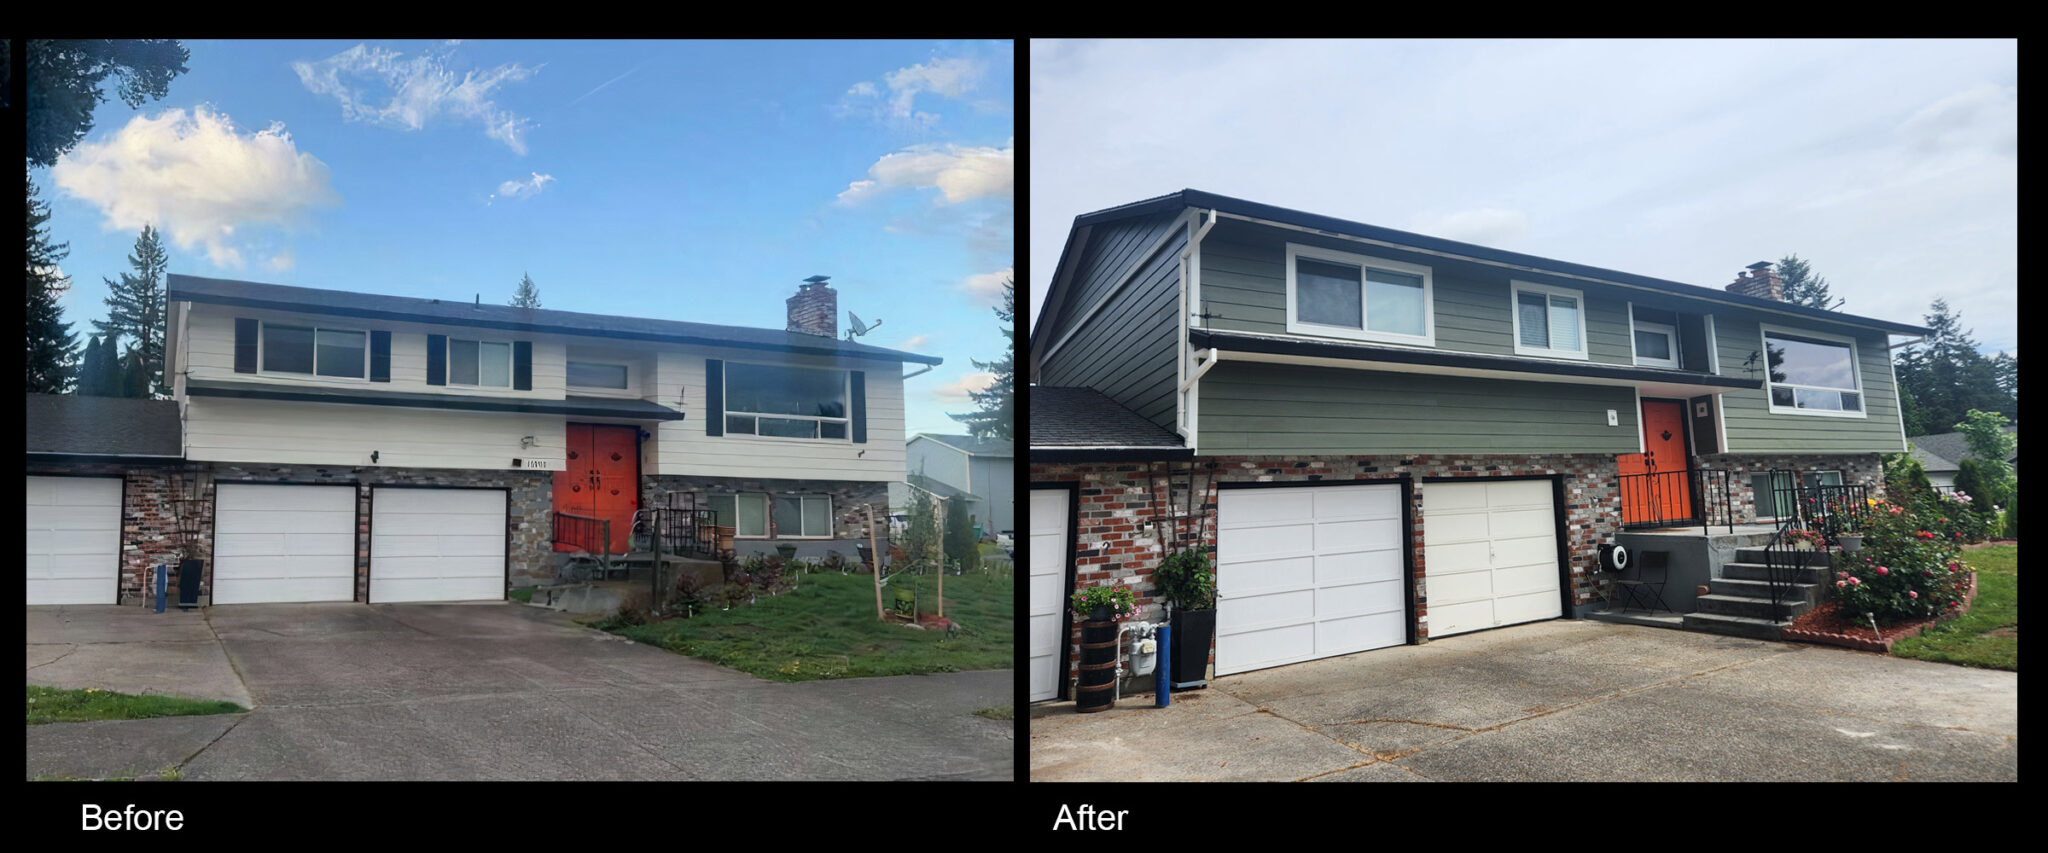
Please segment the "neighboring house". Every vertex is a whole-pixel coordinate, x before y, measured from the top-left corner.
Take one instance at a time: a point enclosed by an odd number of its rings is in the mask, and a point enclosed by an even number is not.
[[[151,565],[176,564],[178,539],[168,503],[179,494],[177,478],[182,463],[178,405],[174,401],[27,393],[26,398],[26,604],[115,604],[125,592],[136,596]]]
[[[502,600],[509,588],[553,579],[563,551],[627,549],[635,512],[677,494],[735,529],[741,556],[795,543],[804,555],[852,554],[865,533],[864,505],[886,510],[886,483],[905,477],[903,364],[937,365],[939,359],[836,339],[836,292],[820,280],[804,284],[787,301],[788,329],[759,329],[401,297],[170,275],[167,363],[182,424],[182,467],[213,481],[214,513],[201,537],[210,548],[204,590],[212,602]],[[141,592],[142,578],[128,566],[122,595]]]
[[[1921,464],[1933,486],[1945,489],[1954,487],[1955,479],[1963,459],[1972,457],[1966,435],[1958,431],[1910,438],[1912,458]],[[2016,474],[2018,457],[2016,451],[2005,460]],[[2011,425],[2004,430],[2009,434],[2017,434],[2017,425]]]
[[[918,434],[906,444],[907,468],[914,485],[930,488],[935,483],[971,496],[977,508],[973,510],[985,534],[1009,533],[1014,530],[1014,442],[997,439],[979,439],[970,435]],[[920,477],[931,482],[919,482]]]
[[[1220,675],[1586,611],[1601,598],[1597,549],[1624,527],[1754,521],[1778,514],[1769,472],[1786,470],[1808,485],[1879,484],[1879,454],[1906,448],[1889,354],[1892,336],[1925,336],[1920,326],[1789,305],[1769,264],[1756,264],[1725,288],[1708,288],[1461,243],[1188,190],[1076,217],[1031,339],[1031,698],[1065,695],[1074,647],[1063,600],[1074,584],[1136,583],[1146,619],[1160,615],[1144,577],[1158,561],[1161,541],[1215,548],[1220,599],[1212,668]]]

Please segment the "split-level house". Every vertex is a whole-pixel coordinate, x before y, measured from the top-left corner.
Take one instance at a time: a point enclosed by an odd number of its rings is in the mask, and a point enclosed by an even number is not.
[[[1878,485],[1881,454],[1905,450],[1890,351],[1926,328],[1789,304],[1769,264],[1755,264],[1725,287],[1704,287],[1462,243],[1185,189],[1075,218],[1030,342],[1031,698],[1066,696],[1074,648],[1064,595],[1077,584],[1135,583],[1148,619],[1160,616],[1147,576],[1166,546],[1213,549],[1219,590],[1212,669],[1221,675],[1559,616],[1581,616],[1603,601],[1598,549],[1625,528],[1770,521],[1798,494],[1782,486]]]
[[[958,434],[919,434],[911,438],[906,446],[909,482],[939,494],[964,496],[984,534],[1011,534],[1014,529],[1015,462],[1013,442],[997,438],[982,438]]]
[[[140,600],[147,565],[176,561],[169,541],[199,540],[206,560],[203,593],[212,603],[503,600],[508,588],[552,581],[565,552],[627,552],[637,511],[680,504],[711,511],[743,556],[793,544],[807,558],[837,551],[851,560],[867,535],[865,507],[887,513],[886,483],[905,478],[904,365],[928,369],[940,359],[838,339],[836,292],[819,278],[787,298],[788,327],[764,329],[449,301],[173,275],[168,280],[167,369],[181,424],[179,478],[106,462],[60,473],[151,480],[154,497],[129,489],[127,557],[106,567],[101,601]],[[174,537],[167,494],[205,494],[212,504],[201,532]]]

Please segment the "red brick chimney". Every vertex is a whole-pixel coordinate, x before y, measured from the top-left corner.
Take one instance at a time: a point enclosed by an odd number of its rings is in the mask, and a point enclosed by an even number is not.
[[[837,334],[836,310],[836,291],[827,284],[828,276],[812,276],[799,286],[797,293],[786,300],[787,310],[787,331],[834,338]]]
[[[1772,268],[1772,262],[1765,261],[1749,265],[1746,273],[1738,273],[1735,281],[1724,288],[1728,291],[1743,295],[1783,302],[1785,298],[1783,280]]]

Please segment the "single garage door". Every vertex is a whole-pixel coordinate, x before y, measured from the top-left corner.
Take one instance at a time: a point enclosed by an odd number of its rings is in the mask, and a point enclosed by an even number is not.
[[[355,599],[356,487],[350,486],[285,485],[220,483],[216,490],[215,551],[212,600],[215,604],[350,601]]]
[[[1551,480],[1516,480],[1500,482],[1435,482],[1423,484],[1425,565],[1431,639],[1469,631],[1560,617],[1562,606],[1553,487]]]
[[[28,476],[26,498],[26,605],[117,604],[123,484],[122,478]]]
[[[1218,494],[1218,593],[1216,675],[1221,675],[1402,644],[1407,640],[1408,621],[1403,573],[1402,489],[1398,484],[1225,489]]]
[[[380,487],[373,489],[369,599],[373,603],[441,601],[504,600],[506,593],[507,491],[495,489],[437,489]]]
[[[1072,549],[1068,540],[1070,491],[1058,490],[1032,490],[1030,499],[1029,580],[1029,702],[1048,700],[1058,697],[1067,640],[1065,628],[1067,563]]]

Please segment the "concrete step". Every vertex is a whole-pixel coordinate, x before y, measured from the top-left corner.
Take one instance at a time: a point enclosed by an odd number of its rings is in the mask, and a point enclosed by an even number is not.
[[[1771,585],[1767,581],[1725,578],[1713,580],[1710,584],[1710,589],[1713,594],[1719,595],[1754,598],[1767,601],[1770,597]],[[1824,584],[1809,583],[1805,584],[1793,584],[1789,592],[1791,598],[1817,604],[1824,593],[1825,588]]]
[[[1768,597],[1756,598],[1744,596],[1713,594],[1696,598],[1697,613],[1767,619],[1776,615],[1776,610]],[[1813,602],[1802,595],[1795,595],[1783,604],[1787,618],[1795,618],[1813,607]]]
[[[1781,562],[1814,566],[1830,566],[1832,552],[1824,551],[1804,551],[1780,548],[1778,552],[1781,556]],[[1737,561],[1761,564],[1765,562],[1766,549],[1761,547],[1737,549],[1736,556]]]
[[[1722,565],[1722,577],[1708,583],[1726,579],[1758,581],[1771,581],[1771,574],[1768,566],[1760,562],[1731,562]],[[1819,584],[1825,582],[1829,576],[1830,568],[1810,566],[1795,569],[1785,579],[1795,583]]]
[[[1685,628],[1689,630],[1733,636],[1770,640],[1779,640],[1782,630],[1790,624],[1764,619],[1720,614],[1696,613],[1685,615],[1683,622]]]

